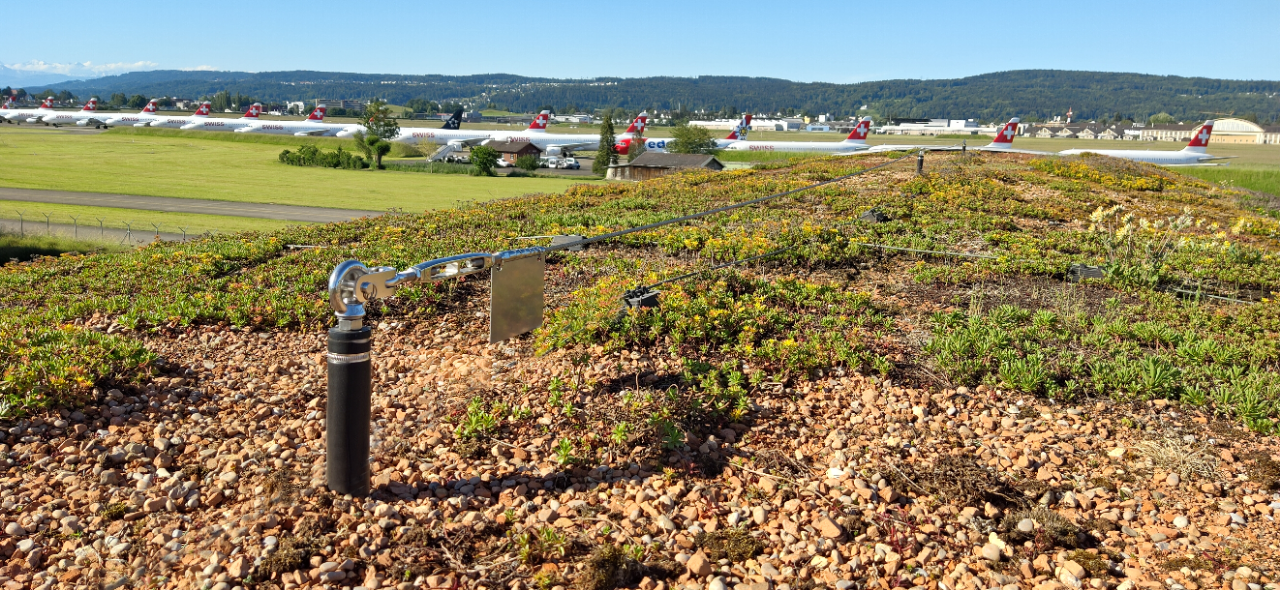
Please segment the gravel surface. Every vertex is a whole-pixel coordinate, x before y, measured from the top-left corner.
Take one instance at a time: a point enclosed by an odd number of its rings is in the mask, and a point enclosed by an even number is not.
[[[988,389],[914,389],[869,376],[832,374],[790,388],[765,382],[738,423],[696,424],[669,447],[607,436],[639,395],[664,395],[663,379],[681,360],[654,350],[535,355],[526,341],[489,346],[475,339],[487,323],[482,307],[461,307],[430,322],[383,322],[375,328],[374,492],[368,499],[336,496],[324,487],[325,370],[323,333],[257,332],[217,327],[173,328],[149,337],[148,347],[164,356],[160,373],[143,382],[101,388],[81,407],[3,424],[0,465],[8,470],[0,490],[0,586],[7,588],[629,588],[772,589],[833,588],[990,589],[1142,588],[1259,590],[1276,587],[1279,451],[1276,442],[1192,409],[1157,401],[1124,405],[1091,400],[1068,406]],[[466,430],[469,408],[485,408],[497,421]],[[89,323],[100,329],[119,329],[97,317]],[[561,391],[563,402],[548,404],[550,389]]]

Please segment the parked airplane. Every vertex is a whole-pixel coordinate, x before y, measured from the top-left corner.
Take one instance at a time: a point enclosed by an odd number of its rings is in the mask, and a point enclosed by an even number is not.
[[[152,127],[178,129],[185,125],[195,121],[199,121],[208,117],[211,109],[211,103],[205,100],[191,116],[182,116],[178,115],[157,117],[146,124]]]
[[[790,152],[820,152],[838,154],[847,154],[867,149],[866,140],[870,127],[871,117],[864,117],[853,129],[845,140],[838,142],[804,142],[782,141],[767,141],[747,140],[734,142],[723,148],[730,151],[767,151]]]
[[[13,123],[20,124],[35,115],[50,114],[56,112],[53,108],[53,97],[46,97],[42,102],[40,106],[34,109],[12,109],[4,114],[6,121]]]
[[[1156,150],[1117,150],[1071,149],[1061,151],[1058,155],[1078,155],[1086,153],[1090,153],[1167,166],[1215,165],[1208,162],[1231,158],[1208,155],[1206,151],[1211,135],[1214,124],[1214,120],[1208,120],[1200,128],[1195,131],[1186,147],[1178,151]]]
[[[182,125],[179,129],[186,130],[223,131],[235,131],[248,126],[258,120],[263,106],[259,103],[253,103],[246,111],[242,117],[235,119],[208,117]]]
[[[324,119],[327,109],[325,105],[318,105],[304,121],[255,121],[234,131],[238,133],[257,133],[302,136],[335,136],[344,131],[348,131],[352,134],[360,129],[361,125],[349,124],[336,124],[324,123]]]
[[[157,113],[158,106],[156,99],[150,99],[147,104],[139,113],[135,114],[120,113],[107,118],[103,125],[108,127],[120,125],[130,125],[140,127],[146,126],[151,122],[161,117]]]
[[[100,127],[107,117],[117,113],[102,114],[97,111],[98,99],[94,97],[89,99],[79,112],[54,112],[47,114],[37,115],[27,119],[27,123],[41,123],[54,126],[74,124],[82,126],[90,124]]]

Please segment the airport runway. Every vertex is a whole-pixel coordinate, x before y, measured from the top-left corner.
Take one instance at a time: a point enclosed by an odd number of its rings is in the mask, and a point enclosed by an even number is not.
[[[340,222],[367,216],[380,216],[382,211],[369,211],[210,200],[45,190],[32,189],[0,188],[0,200],[24,201],[57,204],[123,208],[156,211],[205,214],[319,223]]]

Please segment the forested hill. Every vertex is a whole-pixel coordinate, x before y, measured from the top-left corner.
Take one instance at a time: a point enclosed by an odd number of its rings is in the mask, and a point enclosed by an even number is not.
[[[858,113],[865,104],[877,116],[972,118],[995,121],[1011,117],[1048,118],[1072,108],[1079,120],[1121,115],[1139,120],[1163,111],[1185,120],[1204,118],[1207,111],[1255,115],[1264,122],[1280,118],[1280,81],[1243,81],[1120,73],[1047,70],[1020,70],[943,80],[892,80],[852,84],[804,83],[771,78],[704,76],[700,77],[602,78],[586,80],[547,79],[501,74],[463,76],[358,74],[300,71],[258,73],[189,71],[151,71],[54,85],[49,88],[70,90],[79,96],[114,93],[199,97],[225,90],[268,101],[307,100],[319,97],[355,99],[381,98],[400,105],[414,98],[459,102],[529,112],[549,104],[560,111],[620,107],[630,109],[829,113],[844,116]]]

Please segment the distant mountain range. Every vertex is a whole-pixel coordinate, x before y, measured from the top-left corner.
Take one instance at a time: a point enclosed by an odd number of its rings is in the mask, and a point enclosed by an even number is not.
[[[62,83],[74,80],[74,76],[51,72],[17,69],[6,66],[0,64],[0,87],[17,87],[40,86]]]
[[[153,70],[80,81],[28,84],[27,90],[66,89],[81,97],[117,93],[197,98],[225,91],[251,96],[264,101],[380,98],[399,105],[416,98],[528,112],[550,105],[560,112],[606,108],[677,110],[828,113],[842,117],[867,112],[880,117],[974,118],[986,121],[1003,120],[1013,116],[1044,120],[1072,109],[1078,120],[1122,116],[1140,120],[1164,111],[1181,120],[1209,119],[1215,113],[1248,114],[1266,122],[1280,118],[1280,81],[1244,81],[1121,73],[1049,70],[1019,70],[940,80],[892,80],[851,84],[804,83],[772,78],[705,76],[694,78],[663,77],[631,78],[555,79],[496,74],[462,76],[357,74],[333,72],[294,71],[257,73],[202,71]]]

